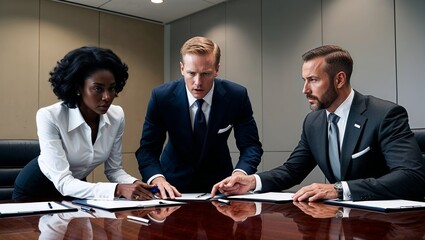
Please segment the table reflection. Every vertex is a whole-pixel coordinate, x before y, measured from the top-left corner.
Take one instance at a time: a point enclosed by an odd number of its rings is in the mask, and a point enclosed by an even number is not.
[[[181,206],[174,207],[153,209],[144,209],[131,211],[111,212],[99,209],[95,209],[95,212],[87,212],[83,211],[60,213],[49,215],[44,215],[40,217],[38,227],[40,231],[39,240],[46,240],[69,239],[123,239],[123,222],[127,220],[127,216],[130,215],[147,218],[147,217],[156,222],[163,222],[167,217]],[[63,202],[63,204],[72,206],[72,204],[68,202]],[[92,220],[94,219],[98,220],[95,222]]]
[[[234,201],[230,201],[229,204],[224,204],[217,201],[212,201],[212,204],[216,207],[217,211],[231,218],[232,219],[236,222],[242,222],[246,220],[247,218],[252,217],[258,215],[257,212],[262,210],[261,209],[261,203]]]
[[[95,213],[90,213],[81,211],[32,216],[23,216],[0,219],[0,239],[137,239],[283,239],[425,239],[425,211],[410,211],[394,213],[383,213],[356,209],[342,208],[317,202],[291,202],[278,204],[266,203],[257,203],[245,201],[231,201],[230,205],[207,201],[203,202],[190,202],[184,205],[126,211],[112,212],[96,209]],[[126,219],[128,215],[138,216],[151,219],[151,225],[146,225]]]
[[[418,211],[413,214],[409,212],[385,213],[369,211],[357,209],[344,208],[313,202],[294,202],[292,203],[278,204],[263,206],[262,215],[266,219],[268,214],[274,214],[278,211],[282,216],[281,220],[290,219],[297,225],[298,231],[302,236],[303,239],[397,239],[425,239],[425,228],[423,228],[423,219],[425,219],[425,211]],[[273,227],[279,228],[278,221]],[[338,212],[343,212],[343,214],[338,214]]]
[[[39,240],[75,239],[106,239],[113,234],[119,236],[114,230],[121,230],[121,220],[112,212],[96,209],[96,212],[83,212],[85,211],[72,212],[58,213],[50,215],[44,215],[40,217],[38,227],[40,231]],[[90,219],[95,218],[104,218],[104,225],[109,227],[100,226],[93,224]],[[68,229],[72,229],[72,231],[67,231]]]
[[[169,211],[173,213],[168,215],[165,221],[161,222],[157,222],[153,221],[148,227],[141,226],[139,232],[139,239],[176,239],[184,236],[184,239],[260,239],[261,235],[262,225],[261,217],[256,215],[251,213],[252,207],[256,205],[249,202],[238,204],[232,202],[230,205],[220,206],[214,202],[189,202],[191,204],[183,206],[177,210]],[[239,219],[244,219],[244,221],[239,221]]]

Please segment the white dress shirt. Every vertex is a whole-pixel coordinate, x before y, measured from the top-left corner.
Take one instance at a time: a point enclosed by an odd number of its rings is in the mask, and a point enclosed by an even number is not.
[[[68,108],[61,102],[39,109],[36,116],[37,128],[41,151],[38,161],[41,170],[47,178],[51,180],[60,193],[65,196],[69,196],[87,199],[114,199],[114,196],[117,183],[133,183],[136,179],[125,172],[122,166],[122,137],[125,123],[124,118],[124,112],[120,106],[111,105],[107,113],[100,116],[99,127],[96,141],[92,145],[91,129],[84,119],[78,107],[76,108]],[[104,171],[110,183],[91,183],[79,180],[86,177],[98,166],[104,162],[105,169]]]

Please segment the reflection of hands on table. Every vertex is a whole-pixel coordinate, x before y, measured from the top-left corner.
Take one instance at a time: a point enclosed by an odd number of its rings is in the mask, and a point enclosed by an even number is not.
[[[331,218],[335,217],[339,209],[339,207],[324,204],[315,202],[294,202],[292,203],[305,213],[315,218]]]
[[[173,206],[171,207],[167,207],[159,208],[149,212],[148,215],[150,219],[156,222],[164,222],[166,218],[170,215],[175,211],[181,207],[182,206]]]
[[[152,211],[151,209],[147,210],[143,209],[137,209],[139,210],[127,211],[119,212],[115,212],[117,218],[120,219],[126,219],[128,215],[129,216],[145,217],[149,214],[148,213]]]
[[[249,217],[255,216],[256,214],[256,207],[255,203],[251,202],[232,201],[231,204],[224,204],[217,201],[212,201],[212,203],[216,208],[219,212],[233,219],[234,221],[239,222],[246,220]]]

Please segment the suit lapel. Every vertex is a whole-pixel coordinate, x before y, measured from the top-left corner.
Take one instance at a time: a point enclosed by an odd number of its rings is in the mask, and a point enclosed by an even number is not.
[[[186,83],[182,80],[178,83],[179,85],[175,89],[173,93],[173,97],[170,97],[170,104],[167,105],[172,107],[168,110],[173,113],[172,115],[175,128],[180,131],[179,135],[185,136],[181,141],[187,142],[185,145],[192,148],[191,152],[195,153],[196,152],[194,139],[191,121],[190,119],[189,106],[185,84]]]
[[[367,118],[361,114],[366,110],[366,105],[364,96],[355,91],[355,95],[353,101],[347,121],[341,153],[341,178],[345,179],[346,174],[351,161],[352,155],[366,123]]]

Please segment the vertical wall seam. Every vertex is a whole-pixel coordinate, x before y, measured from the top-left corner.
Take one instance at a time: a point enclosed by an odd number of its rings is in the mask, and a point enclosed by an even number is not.
[[[260,64],[261,84],[261,119],[262,117],[261,126],[261,142],[263,142],[264,138],[264,107],[265,109],[264,102],[264,74],[263,67],[264,69],[263,54],[263,13],[263,0],[260,0]],[[264,164],[262,160],[261,169],[262,173],[264,170]],[[264,156],[263,159],[264,161]]]
[[[324,32],[323,15],[324,15],[323,10],[323,0],[321,0],[321,17],[320,15],[321,21],[321,45],[324,45],[324,34],[323,30]]]
[[[399,93],[398,84],[398,70],[397,57],[398,59],[397,52],[397,35],[396,18],[396,11],[395,0],[393,0],[394,21],[394,46],[395,52],[394,50],[395,58],[395,63],[394,61],[395,67],[395,85],[396,93],[395,91],[396,97],[396,102],[398,105],[399,101],[399,96],[398,91]]]
[[[40,74],[41,70],[41,31],[41,0],[39,0],[38,5],[39,9],[38,7],[38,63],[37,70],[38,72],[37,77],[38,75],[37,84],[38,82],[37,87],[38,94],[37,101],[37,111],[40,107],[40,101],[41,95],[40,88],[41,78]]]

